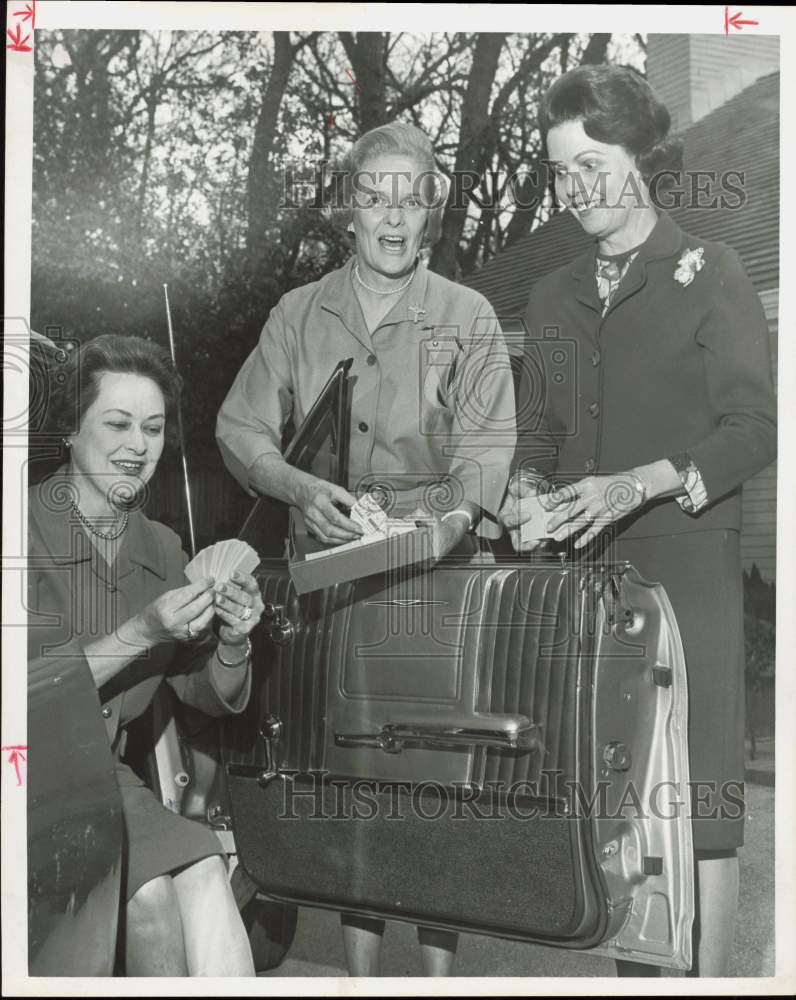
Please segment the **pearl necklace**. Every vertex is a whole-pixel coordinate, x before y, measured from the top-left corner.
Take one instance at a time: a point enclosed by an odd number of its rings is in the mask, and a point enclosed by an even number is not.
[[[125,531],[129,517],[128,511],[124,511],[118,529],[114,531],[103,532],[94,527],[94,526],[82,512],[74,500],[70,498],[70,504],[77,517],[84,526],[93,534],[98,537],[108,541],[116,540]]]
[[[412,272],[406,282],[397,288],[387,291],[375,288],[367,284],[361,277],[358,262],[354,267],[354,272],[357,279],[362,286],[372,293],[379,295],[392,295],[404,290],[411,282],[414,276],[415,268],[413,268]]]

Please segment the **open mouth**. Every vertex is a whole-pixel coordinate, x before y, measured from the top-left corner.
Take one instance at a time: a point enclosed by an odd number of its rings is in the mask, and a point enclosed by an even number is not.
[[[594,208],[603,207],[605,206],[605,202],[601,199],[596,199],[591,201],[575,203],[572,206],[578,214],[582,214]]]
[[[406,237],[398,235],[385,235],[380,237],[378,241],[380,246],[385,252],[398,254],[403,252],[406,244]]]
[[[112,464],[127,474],[139,474],[144,467],[144,463],[140,461],[124,460],[113,460]]]

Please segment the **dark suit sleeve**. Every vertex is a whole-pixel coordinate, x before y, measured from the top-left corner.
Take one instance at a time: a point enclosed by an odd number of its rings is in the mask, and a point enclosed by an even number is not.
[[[463,360],[457,369],[451,390],[456,442],[452,449],[450,476],[462,489],[462,499],[472,502],[494,519],[500,506],[507,484],[511,460],[515,447],[515,404],[509,355],[499,322],[486,299],[480,298],[470,334],[462,345]]]
[[[547,369],[547,359],[543,351],[539,351],[539,339],[541,335],[541,323],[539,319],[539,285],[531,292],[525,317],[526,332],[523,353],[513,361],[517,414],[517,442],[511,468],[512,474],[516,472],[531,472],[547,477],[555,473],[558,463],[558,447],[552,428],[550,409],[550,396],[548,380],[551,374]]]
[[[694,444],[687,449],[703,478],[709,503],[719,499],[776,459],[776,402],[772,380],[768,327],[760,300],[737,255],[732,249],[727,248],[716,263],[717,272],[710,284],[712,301],[696,334],[696,340],[703,352],[706,390],[716,418],[715,430]]]

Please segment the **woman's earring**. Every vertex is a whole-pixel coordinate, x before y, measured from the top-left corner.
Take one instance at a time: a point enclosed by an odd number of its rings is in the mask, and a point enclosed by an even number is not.
[[[62,441],[64,445],[67,449],[71,448],[71,444],[72,444],[70,440],[66,438],[62,438]]]
[[[347,231],[348,233],[353,235],[355,232],[353,224],[353,222],[350,222],[347,227]]]

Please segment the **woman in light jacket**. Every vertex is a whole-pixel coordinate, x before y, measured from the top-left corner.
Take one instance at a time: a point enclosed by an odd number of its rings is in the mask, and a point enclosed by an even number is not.
[[[356,142],[338,179],[340,202],[333,207],[355,239],[356,252],[343,267],[310,284],[287,293],[271,311],[258,344],[241,369],[218,415],[217,437],[226,465],[246,490],[276,497],[300,509],[310,530],[325,543],[342,543],[358,538],[361,529],[335,505],[351,506],[363,492],[380,496],[388,512],[396,517],[420,509],[434,516],[434,551],[437,558],[451,551],[474,554],[479,550],[473,533],[497,539],[503,529],[496,523],[516,440],[513,384],[507,350],[494,312],[482,295],[428,271],[420,259],[421,250],[439,239],[444,201],[429,139],[416,127],[394,123],[371,130]],[[353,357],[348,490],[288,465],[281,455],[282,436],[289,418],[298,427],[339,361]],[[382,921],[344,915],[344,941],[351,975],[376,975]],[[447,975],[452,964],[457,935],[420,929],[423,960],[427,975]]]

